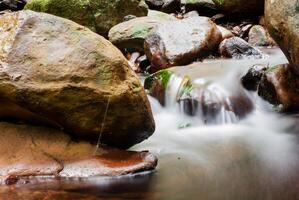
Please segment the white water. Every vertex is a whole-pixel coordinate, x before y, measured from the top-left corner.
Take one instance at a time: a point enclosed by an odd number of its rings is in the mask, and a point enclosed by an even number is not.
[[[291,199],[290,194],[284,194],[286,185],[293,184],[293,177],[297,174],[299,166],[297,136],[289,132],[294,124],[292,119],[268,111],[264,108],[267,104],[256,96],[251,94],[250,98],[256,104],[255,110],[244,119],[239,122],[232,113],[225,113],[224,116],[230,115],[229,121],[234,123],[211,125],[204,125],[198,116],[189,117],[180,113],[175,98],[179,81],[171,81],[172,85],[166,93],[166,107],[162,107],[155,99],[149,97],[152,107],[156,124],[156,130],[153,136],[144,142],[133,147],[132,150],[148,150],[158,156],[159,164],[152,190],[159,191],[159,199],[226,199],[231,200],[242,199]],[[252,64],[279,64],[287,62],[280,52],[272,52],[268,59],[260,60],[207,62],[203,64],[201,68],[179,68],[176,72],[178,76],[190,75],[199,84],[209,79],[217,80],[210,89],[211,92],[219,92],[218,97],[221,98],[230,93],[244,93],[239,84],[239,78]]]

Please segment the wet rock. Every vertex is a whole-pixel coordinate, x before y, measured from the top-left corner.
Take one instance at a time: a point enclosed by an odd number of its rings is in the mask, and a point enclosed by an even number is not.
[[[145,0],[146,4],[148,5],[150,9],[156,9],[154,10],[160,9],[161,9],[161,8],[165,2],[167,0]]]
[[[203,15],[203,14],[207,15],[211,15],[215,14],[218,10],[215,4],[212,0],[181,0],[181,4],[184,6],[185,10],[185,12],[196,11],[201,14]]]
[[[170,70],[161,70],[149,76],[145,79],[144,88],[147,89],[149,94],[154,97],[159,101],[161,105],[165,105],[165,94],[169,80],[173,74],[174,73]]]
[[[18,10],[22,10],[26,4],[27,0],[1,0],[0,3],[0,11],[7,10],[17,11]]]
[[[79,0],[81,1],[73,0],[30,0],[26,5],[25,9],[29,9],[40,12],[44,12],[55,15],[65,18],[69,19],[89,28],[94,31],[106,37],[110,28],[119,23],[122,22],[124,17],[128,15],[142,16],[146,16],[147,12],[147,8],[142,0],[128,0],[124,1],[114,0]]]
[[[299,93],[297,88],[299,88],[299,82],[296,73],[294,73],[293,68],[288,65],[278,65],[268,69],[262,78],[261,82],[258,87],[258,94],[266,100],[275,105],[282,105],[281,110],[291,111],[299,109]]]
[[[223,40],[220,45],[219,47],[219,51],[222,56],[225,57],[237,59],[248,58],[253,58],[258,59],[263,57],[262,53],[258,50],[251,46],[244,40],[238,37],[231,37],[231,38]]]
[[[257,14],[263,13],[264,5],[264,1],[260,0],[249,0],[251,1],[245,0],[213,0],[216,5],[218,8],[226,13],[230,14],[235,13],[249,13],[253,14],[254,13],[259,13]]]
[[[157,12],[151,12],[149,16],[136,18],[119,24],[111,28],[109,32],[109,40],[121,50],[138,51],[143,52],[143,44],[146,37],[148,35],[160,24],[164,23],[169,20],[176,20],[176,18],[170,15],[161,12],[155,11]]]
[[[124,17],[123,21],[127,21],[137,18],[135,15],[128,15]]]
[[[25,125],[18,125],[9,123],[1,122],[0,127],[1,132],[0,137],[0,141],[1,145],[0,150],[1,155],[0,162],[0,183],[16,183],[20,177],[37,176],[75,177],[106,176],[116,176],[150,170],[154,169],[157,163],[157,159],[151,154],[147,152],[132,152],[104,147],[97,149],[96,145],[91,144],[83,141],[78,142],[71,140],[70,136],[58,130],[49,128]]]
[[[273,38],[284,52],[287,57],[289,61],[293,66],[297,74],[299,73],[299,27],[299,2],[296,0],[291,0],[277,1],[265,0],[265,19],[267,26],[269,32]]]
[[[216,25],[209,18],[203,17],[195,17],[179,20],[173,21],[169,21],[163,24],[158,26],[157,29],[147,36],[145,40],[144,47],[147,56],[151,63],[153,71],[156,71],[160,69],[164,69],[173,66],[188,64],[194,60],[201,58],[208,53],[216,49],[221,39],[221,34]],[[173,30],[176,30],[176,34],[173,34]]]
[[[243,86],[248,90],[256,91],[261,80],[267,69],[267,67],[262,65],[254,65],[254,66],[250,68],[246,74],[242,77],[241,81]]]
[[[254,25],[250,30],[248,34],[248,42],[250,45],[257,46],[274,46],[275,44],[275,43],[269,34],[263,27],[259,25]]]
[[[102,142],[109,145],[126,148],[149,137],[154,132],[154,123],[150,106],[142,86],[138,79],[119,50],[102,37],[71,21],[43,13],[38,13],[31,11],[21,11],[0,16],[1,29],[0,36],[3,47],[0,51],[0,100],[4,100],[0,105],[0,117],[5,119],[9,117],[35,123],[42,123],[61,128],[77,137],[96,142],[100,133]]]
[[[235,36],[234,35],[232,32],[225,28],[219,25],[217,25],[217,27],[221,33],[222,37],[222,40],[227,39]]]
[[[166,0],[161,9],[162,12],[168,13],[172,13],[179,12],[181,8],[181,0]]]
[[[149,68],[150,64],[150,63],[146,56],[147,55],[143,55],[139,57],[136,61],[139,67],[142,71],[145,71],[148,66]]]
[[[188,77],[177,77],[171,68],[170,69],[162,70],[155,73],[146,78],[145,83],[145,88],[148,89],[150,95],[157,99],[162,105],[166,106],[166,97],[170,101],[177,102],[180,106],[182,112],[191,116],[198,116],[203,122],[208,124],[229,123],[234,122],[239,119],[244,117],[253,110],[254,106],[251,100],[243,90],[238,91],[238,95],[236,95],[232,92],[225,91],[219,84],[206,80],[202,80],[203,83],[200,85],[192,83],[192,80]],[[178,87],[173,100],[165,96],[172,86],[171,84],[176,84]],[[176,82],[177,79],[180,82]]]

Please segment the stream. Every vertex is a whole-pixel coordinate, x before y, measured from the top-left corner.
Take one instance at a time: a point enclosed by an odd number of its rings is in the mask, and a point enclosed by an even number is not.
[[[298,136],[295,134],[299,129],[296,125],[297,118],[296,114],[289,116],[275,114],[272,110],[271,106],[254,94],[244,90],[239,83],[240,77],[254,64],[274,65],[288,62],[279,49],[262,49],[268,54],[261,60],[207,60],[199,64],[174,69],[175,73],[166,92],[166,106],[162,107],[156,99],[149,97],[156,124],[156,130],[153,136],[147,140],[131,148],[133,150],[148,150],[158,156],[159,162],[157,169],[151,172],[113,178],[99,177],[84,179],[68,179],[47,177],[33,178],[23,178],[17,185],[0,187],[0,199],[38,199],[42,197],[46,199],[151,199],[173,200],[177,199],[230,200],[292,200],[299,199],[299,184]],[[212,94],[229,101],[225,96],[233,93],[245,95],[254,105],[251,111],[244,118],[240,119],[231,112],[224,110],[213,116],[204,120],[199,110],[193,117],[183,114],[181,106],[174,100],[183,76],[187,75],[199,86],[207,81],[213,82],[208,89]]]

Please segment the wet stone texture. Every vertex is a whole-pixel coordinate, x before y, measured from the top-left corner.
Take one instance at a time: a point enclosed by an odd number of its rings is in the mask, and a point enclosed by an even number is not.
[[[137,76],[130,68],[125,58],[117,48],[104,38],[81,26],[69,20],[47,14],[30,11],[22,11],[10,13],[0,16],[0,39],[2,47],[0,51],[0,105],[0,119],[12,118],[32,123],[45,124],[60,128],[76,137],[86,139],[96,144],[99,133],[102,133],[102,142],[109,145],[123,148],[127,148],[149,137],[154,131],[155,126],[149,103],[143,88]]]
[[[0,135],[0,151],[1,155],[0,160],[0,179],[2,184],[12,184],[18,181],[18,178],[33,176],[77,177],[106,176],[117,176],[150,170],[154,169],[157,164],[157,158],[148,152],[132,152],[104,147],[97,148],[96,146],[84,141],[77,142],[72,140],[69,135],[57,130],[49,128],[26,125],[19,125],[1,122],[0,125],[1,134]]]

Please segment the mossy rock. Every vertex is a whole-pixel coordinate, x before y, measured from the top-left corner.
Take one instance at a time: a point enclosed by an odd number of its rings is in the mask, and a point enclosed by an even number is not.
[[[69,20],[43,13],[39,13],[27,10],[13,13],[8,13],[0,16],[0,24],[3,29],[0,33],[2,48],[0,48],[0,99],[5,101],[0,103],[0,119],[15,118],[34,123],[43,123],[63,129],[75,137],[87,139],[95,144],[99,137],[101,142],[109,145],[126,148],[147,138],[154,132],[154,122],[150,106],[143,88],[138,78],[129,66],[127,61],[120,51],[104,38],[88,29]]]
[[[44,12],[65,18],[69,19],[89,28],[94,31],[106,37],[110,28],[119,23],[123,21],[123,19],[126,15],[145,16],[147,15],[147,8],[143,0],[30,0],[25,7],[25,9],[29,9],[35,11]]]

